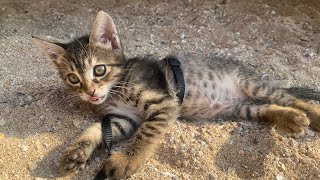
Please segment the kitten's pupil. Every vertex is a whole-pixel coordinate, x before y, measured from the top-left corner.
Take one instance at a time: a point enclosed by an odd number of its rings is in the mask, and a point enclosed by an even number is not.
[[[67,74],[69,75],[67,76],[69,81],[73,84],[75,84],[79,83],[79,78],[77,77],[78,76],[72,73],[71,74]]]
[[[94,75],[97,76],[101,76],[105,75],[106,71],[106,69],[105,65],[98,65],[94,67]]]

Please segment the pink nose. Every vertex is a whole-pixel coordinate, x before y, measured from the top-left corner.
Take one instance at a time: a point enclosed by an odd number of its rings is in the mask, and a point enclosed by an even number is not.
[[[95,90],[96,89],[92,90],[85,93],[92,96],[94,96]]]

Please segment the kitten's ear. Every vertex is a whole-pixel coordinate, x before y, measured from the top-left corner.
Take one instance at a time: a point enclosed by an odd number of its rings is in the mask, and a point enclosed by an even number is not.
[[[121,45],[119,37],[114,23],[112,19],[108,14],[103,11],[99,11],[94,21],[93,27],[90,36],[89,41],[90,45],[94,46],[98,46],[103,48],[105,49],[112,50],[121,49]]]
[[[60,65],[62,62],[61,58],[60,57],[64,55],[66,52],[64,48],[56,44],[42,40],[36,37],[32,36],[32,40],[36,45],[38,48],[45,52],[48,56],[56,65]]]

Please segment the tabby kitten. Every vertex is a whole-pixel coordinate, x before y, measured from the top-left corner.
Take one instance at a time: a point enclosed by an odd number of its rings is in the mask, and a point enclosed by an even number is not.
[[[130,137],[129,145],[125,148],[118,152],[113,152],[105,161],[104,166],[105,174],[118,180],[132,175],[145,160],[150,157],[161,139],[176,119],[180,116],[188,116],[195,119],[211,119],[218,115],[232,115],[242,118],[270,123],[290,133],[302,134],[310,124],[313,129],[320,130],[320,106],[304,102],[290,94],[285,90],[271,87],[264,83],[252,78],[252,74],[248,74],[239,66],[235,66],[230,62],[225,62],[214,59],[200,63],[186,60],[181,61],[181,67],[185,81],[185,91],[184,100],[181,105],[176,95],[176,87],[173,72],[166,60],[159,61],[149,57],[138,57],[129,59],[125,58],[118,34],[112,19],[107,13],[100,11],[96,16],[90,36],[82,37],[68,44],[52,43],[37,38],[33,38],[34,43],[44,51],[54,63],[66,85],[79,94],[83,100],[95,105],[102,117],[108,115],[111,119],[113,138],[114,143]],[[73,143],[66,149],[62,159],[62,166],[67,171],[72,171],[84,168],[86,162],[98,145],[103,143],[101,127],[101,121],[92,125]]]

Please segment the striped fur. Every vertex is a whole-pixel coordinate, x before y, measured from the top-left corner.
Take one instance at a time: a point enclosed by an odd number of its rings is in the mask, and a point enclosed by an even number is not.
[[[160,61],[147,56],[128,59],[123,56],[122,47],[114,23],[109,15],[100,11],[95,19],[92,32],[89,37],[82,37],[68,44],[52,43],[34,38],[35,44],[45,51],[49,58],[53,61],[66,85],[79,95],[82,99],[96,105],[98,113],[110,116],[114,143],[129,138],[129,145],[121,151],[112,153],[110,157],[106,159],[104,167],[106,174],[118,179],[127,177],[134,173],[145,160],[151,156],[158,143],[176,119],[180,116],[186,116],[196,119],[211,119],[218,115],[233,115],[241,118],[270,123],[290,133],[302,134],[309,125],[316,130],[320,130],[320,105],[309,104],[288,93],[283,89],[279,89],[254,79],[254,75],[249,73],[238,63],[233,61],[221,60],[214,58],[209,61],[196,62],[184,58],[181,66],[185,79],[186,92],[184,98],[183,104],[180,105],[176,96],[174,79],[170,66],[164,61]],[[86,162],[96,147],[102,143],[101,123],[94,123],[73,143],[65,151],[61,163],[64,170],[72,170],[83,169]],[[105,67],[106,72],[96,72],[96,67],[101,65]],[[72,73],[73,78],[69,79]]]

